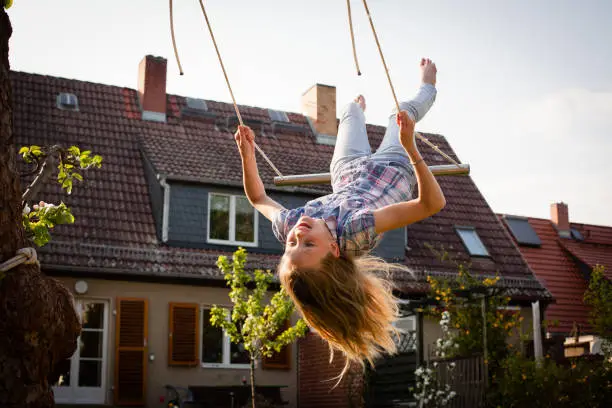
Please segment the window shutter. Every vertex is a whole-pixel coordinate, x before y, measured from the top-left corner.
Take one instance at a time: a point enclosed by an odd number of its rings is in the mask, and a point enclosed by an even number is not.
[[[193,366],[198,364],[199,360],[199,305],[188,303],[169,303],[169,358],[168,356],[169,365],[182,365]]]
[[[262,369],[268,369],[289,370],[291,367],[291,343],[280,350],[280,352],[275,353],[269,358],[264,356],[262,359]],[[282,332],[289,328],[289,321],[287,320],[279,329],[275,334],[275,336],[282,334]]]
[[[117,305],[115,351],[115,405],[144,405],[146,398],[146,370],[148,323],[148,299],[117,298]]]

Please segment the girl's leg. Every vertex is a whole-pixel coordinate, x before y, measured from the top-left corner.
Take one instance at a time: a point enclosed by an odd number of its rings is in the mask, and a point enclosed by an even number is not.
[[[399,140],[399,127],[396,122],[397,108],[394,108],[390,115],[387,128],[381,144],[373,157],[380,160],[391,160],[398,155],[406,157],[407,155]],[[420,121],[426,114],[434,103],[437,92],[436,88],[431,84],[427,83],[423,83],[420,88],[416,96],[410,101],[400,103],[400,109],[407,111],[408,115],[416,122]]]
[[[335,169],[340,165],[356,158],[371,154],[371,148],[368,139],[364,113],[360,105],[356,102],[351,102],[342,109],[340,119],[334,152],[330,166],[330,170],[333,174]]]

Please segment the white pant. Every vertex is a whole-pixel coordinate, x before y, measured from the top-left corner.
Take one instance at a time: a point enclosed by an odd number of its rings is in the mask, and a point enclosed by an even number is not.
[[[371,155],[371,149],[367,134],[364,112],[356,102],[351,102],[342,109],[334,153],[329,169],[333,173],[335,168],[360,157]],[[385,134],[379,148],[372,156],[372,160],[391,161],[397,160],[405,162],[407,154],[399,139],[399,127],[396,121],[397,107],[390,114]],[[434,103],[437,92],[436,88],[430,84],[422,84],[416,96],[409,101],[400,103],[400,109],[406,111],[413,121],[418,122],[424,117]]]

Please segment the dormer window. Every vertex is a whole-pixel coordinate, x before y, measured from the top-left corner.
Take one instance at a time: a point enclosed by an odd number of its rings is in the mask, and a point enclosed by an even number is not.
[[[57,97],[57,105],[59,109],[68,110],[79,111],[78,103],[78,99],[76,95],[69,93],[60,93]]]
[[[281,122],[288,123],[289,121],[288,114],[287,116],[286,112],[273,110],[272,109],[268,109],[268,111],[270,118],[273,122]]]
[[[457,233],[471,256],[486,257],[490,256],[486,248],[480,238],[475,228],[468,226],[456,226],[455,228]]]
[[[527,218],[511,216],[504,216],[503,219],[506,224],[519,245],[538,247],[540,247],[542,243],[540,239],[535,231],[530,224]]]

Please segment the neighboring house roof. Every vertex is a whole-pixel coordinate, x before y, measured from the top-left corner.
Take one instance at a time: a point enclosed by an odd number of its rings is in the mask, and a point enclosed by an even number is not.
[[[548,331],[569,334],[574,328],[574,323],[580,326],[582,331],[589,330],[589,308],[583,303],[584,293],[588,285],[588,270],[599,264],[605,267],[607,277],[612,279],[612,227],[597,226],[585,224],[570,223],[571,228],[578,231],[584,240],[580,241],[573,237],[564,238],[560,236],[557,228],[551,220],[530,217],[526,219],[541,241],[541,246],[518,245],[521,252],[536,275],[552,294],[557,302],[548,307],[546,312],[548,321],[559,323],[550,327]],[[509,228],[508,230],[515,241],[516,239]],[[505,217],[501,214],[500,219]]]
[[[183,115],[187,99],[173,95],[167,95],[167,123],[142,121],[136,90],[87,82],[13,71],[11,75],[14,90],[15,133],[17,145],[74,144],[104,156],[103,169],[88,172],[83,183],[76,185],[72,196],[66,197],[55,183],[47,183],[39,197],[51,202],[66,201],[76,216],[76,225],[56,227],[52,242],[40,249],[43,266],[48,269],[95,270],[110,273],[222,279],[215,262],[218,256],[231,254],[223,251],[185,249],[167,246],[158,241],[141,154],[146,157],[160,178],[242,186],[240,159],[231,132],[237,123],[232,105],[208,100],[207,115]],[[416,273],[419,283],[408,275],[394,277],[399,287],[408,292],[426,291],[425,275],[453,276],[457,269],[436,259],[427,245],[445,249],[458,262],[471,262],[474,273],[489,275],[499,273],[504,284],[512,288],[516,296],[548,298],[549,294],[538,282],[470,177],[439,177],[448,206],[435,216],[408,227],[406,262]],[[240,106],[244,121],[256,129],[258,143],[283,174],[327,172],[333,146],[317,143],[309,122],[302,114],[288,113],[289,123],[272,123],[267,109]],[[470,258],[454,229],[454,225],[468,225],[476,228],[491,258]],[[330,191],[329,186],[275,187],[272,183],[274,172],[260,159],[259,166],[266,187],[280,191],[323,194]],[[249,249],[249,261],[253,267],[274,269],[278,255],[256,254],[257,248]],[[56,98],[59,92],[75,93],[79,99],[79,112],[61,110],[56,107]],[[443,158],[418,141],[420,148],[428,164],[447,164]],[[373,149],[378,146],[384,133],[384,127],[367,125]],[[447,153],[457,158],[446,139],[439,135],[425,135]]]

